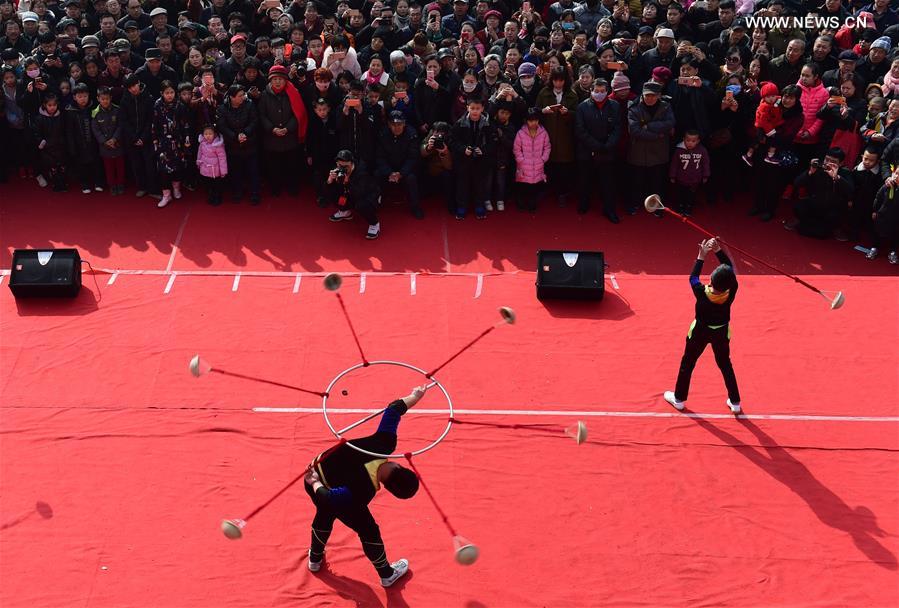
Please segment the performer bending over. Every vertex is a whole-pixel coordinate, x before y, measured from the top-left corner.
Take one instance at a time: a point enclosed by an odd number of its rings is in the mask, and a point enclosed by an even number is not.
[[[730,358],[730,312],[738,287],[731,260],[722,251],[715,238],[702,241],[700,251],[689,278],[690,284],[696,299],[695,318],[689,329],[677,379],[675,391],[665,391],[664,398],[679,411],[684,409],[688,395],[691,377],[696,362],[708,344],[712,346],[716,362],[723,376],[728,393],[727,404],[733,414],[741,413],[740,397],[736,378]],[[708,251],[714,251],[721,264],[711,273],[710,285],[703,285],[699,279]]]
[[[405,558],[389,564],[378,525],[367,507],[382,484],[391,493],[401,499],[411,498],[418,491],[419,481],[414,472],[388,460],[364,454],[342,442],[316,456],[305,479],[305,488],[317,509],[312,525],[308,565],[309,571],[318,572],[323,564],[325,546],[332,531],[336,518],[358,534],[365,554],[378,572],[382,586],[389,587],[408,571],[409,563]],[[370,436],[350,441],[354,445],[371,452],[392,454],[397,444],[397,429],[401,416],[418,402],[425,393],[427,386],[413,388],[410,395],[394,401],[386,408],[376,432]]]

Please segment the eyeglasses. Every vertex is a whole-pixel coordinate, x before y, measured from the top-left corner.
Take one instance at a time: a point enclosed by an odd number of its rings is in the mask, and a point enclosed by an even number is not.
[[[740,61],[740,58],[738,57],[728,57],[727,59],[726,57],[726,62],[731,63],[736,63]]]

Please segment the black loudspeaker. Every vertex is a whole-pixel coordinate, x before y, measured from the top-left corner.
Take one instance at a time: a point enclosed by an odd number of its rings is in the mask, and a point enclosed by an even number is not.
[[[598,251],[577,251],[567,252],[556,250],[539,250],[537,257],[537,276],[536,287],[538,299],[567,299],[602,300],[604,293],[604,254]]]
[[[80,290],[82,282],[81,259],[77,249],[49,249],[45,250],[17,249],[13,254],[9,286],[15,297],[76,297]]]

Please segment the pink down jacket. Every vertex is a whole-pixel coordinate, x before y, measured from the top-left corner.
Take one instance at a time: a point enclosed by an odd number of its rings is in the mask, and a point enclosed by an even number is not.
[[[228,167],[225,149],[221,135],[217,135],[211,143],[206,141],[201,135],[199,138],[199,144],[197,160],[197,164],[200,174],[205,177],[212,178],[218,178],[226,176],[228,172]]]
[[[551,146],[548,133],[543,126],[539,126],[536,134],[533,138],[528,131],[526,123],[517,133],[514,142],[513,150],[517,165],[516,170],[516,182],[534,184],[546,181],[546,177],[544,167],[550,156]]]

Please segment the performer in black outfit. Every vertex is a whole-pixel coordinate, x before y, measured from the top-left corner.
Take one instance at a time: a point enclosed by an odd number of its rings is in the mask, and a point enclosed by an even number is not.
[[[702,241],[699,254],[689,278],[691,287],[696,299],[695,318],[688,333],[677,379],[675,391],[665,391],[664,398],[679,411],[685,408],[691,378],[696,362],[708,344],[712,346],[716,362],[723,376],[728,393],[727,404],[733,414],[741,413],[739,390],[730,357],[730,310],[737,291],[738,285],[731,261],[721,249],[715,238]],[[703,285],[699,279],[708,251],[714,251],[721,264],[712,272],[709,285]]]
[[[378,572],[383,586],[389,587],[408,571],[409,563],[405,558],[389,564],[378,525],[367,507],[382,485],[391,493],[401,499],[411,498],[418,491],[419,481],[414,472],[388,460],[364,454],[342,442],[316,456],[305,479],[305,488],[317,509],[312,524],[308,569],[318,573],[323,563],[325,546],[332,531],[336,518],[358,534],[365,554]],[[401,416],[421,399],[428,387],[422,386],[414,388],[410,395],[392,402],[384,411],[377,431],[369,436],[348,442],[372,453],[391,454],[397,447],[397,429]]]

